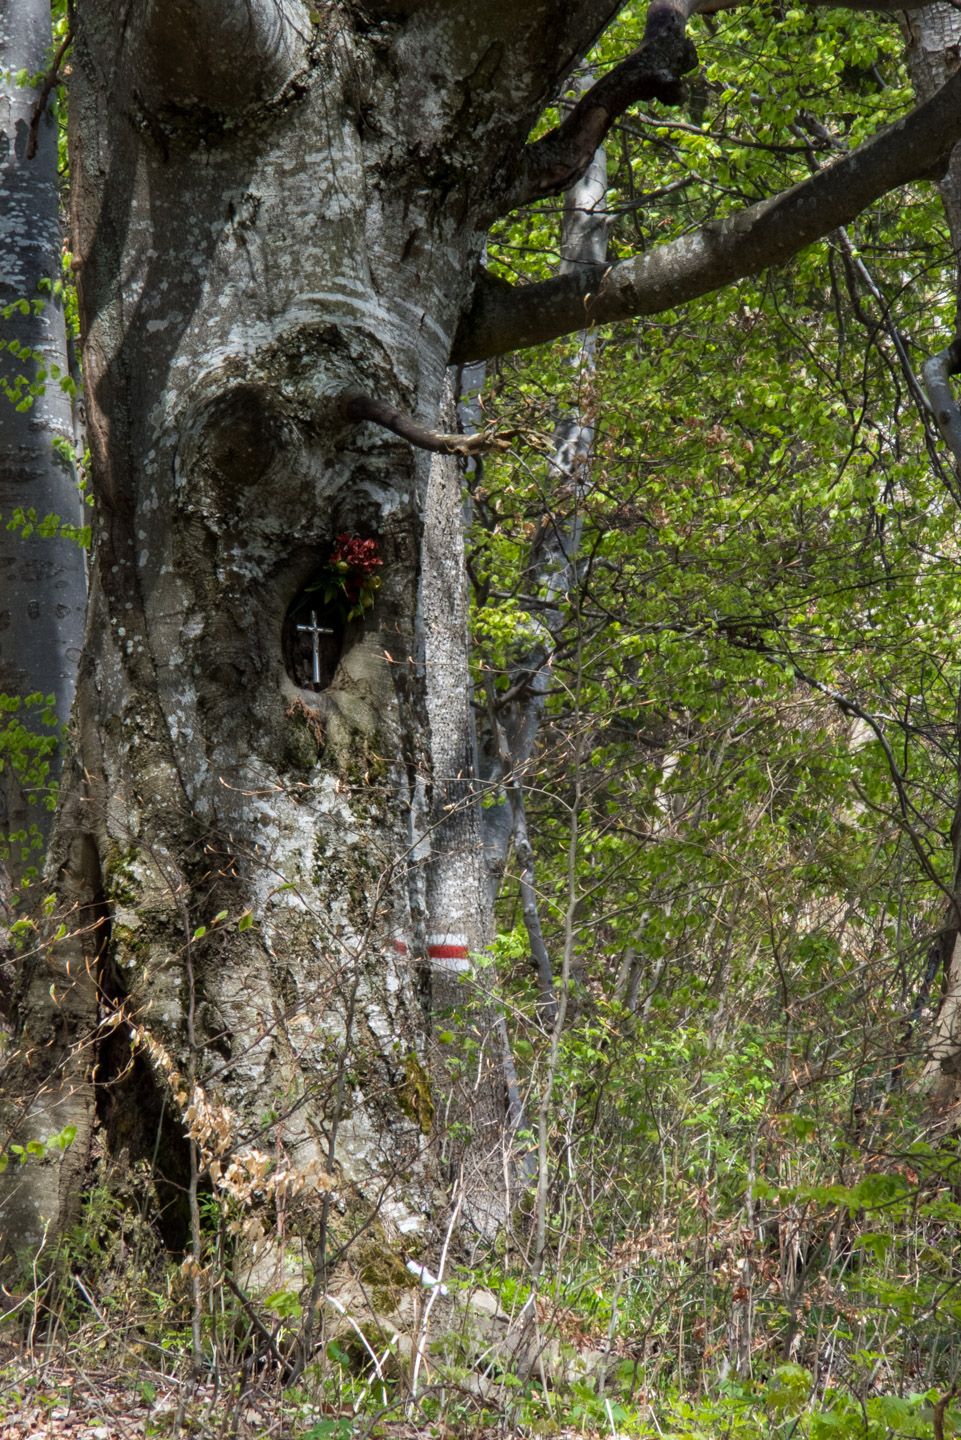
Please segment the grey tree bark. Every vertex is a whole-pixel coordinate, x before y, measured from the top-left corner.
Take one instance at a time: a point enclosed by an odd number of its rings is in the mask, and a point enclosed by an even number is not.
[[[0,0],[0,643],[0,692],[22,704],[7,722],[0,777],[0,822],[5,896],[37,869],[51,827],[54,790],[60,767],[59,729],[69,718],[83,631],[86,583],[83,554],[76,541],[59,534],[45,538],[35,531],[24,538],[20,527],[8,530],[18,511],[42,519],[52,514],[76,529],[84,523],[72,457],[76,436],[71,398],[58,383],[69,371],[63,308],[53,289],[61,280],[61,230],[58,188],[58,124],[50,110],[37,117],[38,87],[15,84],[21,69],[33,77],[47,69],[52,56],[50,0]],[[25,705],[26,697],[43,697]]]
[[[520,1103],[502,1015],[475,962],[493,939],[493,919],[484,848],[480,790],[475,783],[475,735],[469,702],[471,691],[467,644],[469,617],[464,550],[460,469],[451,456],[432,460],[425,504],[420,607],[430,740],[431,808],[424,890],[432,1009],[436,1015],[459,1009],[472,1012],[469,1049],[462,1044],[447,1059],[444,1046],[435,1046],[433,1070],[443,1105],[442,1131],[467,1120],[473,1130],[475,1183],[466,1187],[465,1218],[482,1234],[491,1235],[507,1216],[513,1177],[512,1136]],[[452,1078],[450,1058],[459,1073]]]
[[[97,497],[88,633],[78,687],[79,732],[52,854],[67,931],[25,969],[21,995],[23,1099],[9,1118],[16,1140],[77,1126],[69,1158],[86,1154],[96,1098],[109,1149],[153,1154],[167,1094],[183,1112],[209,1172],[250,1186],[264,1153],[281,1143],[294,1188],[330,1172],[340,1192],[404,1235],[424,1230],[441,1172],[431,1135],[430,1012],[445,1002],[450,964],[487,940],[486,895],[468,807],[448,811],[447,779],[471,764],[463,744],[467,694],[418,657],[418,595],[427,618],[446,571],[421,557],[430,466],[402,440],[345,419],[343,395],[369,393],[434,426],[456,325],[466,302],[504,153],[520,150],[533,117],[610,12],[609,4],[502,5],[453,29],[427,7],[365,27],[344,11],[212,4],[188,23],[178,4],[147,4],[121,24],[121,5],[79,3],[71,96],[73,187],[89,430]],[[286,611],[344,532],[376,539],[384,575],[374,612],[346,625],[331,684],[317,692],[288,674],[280,639]],[[43,1225],[62,1226],[77,1188],[52,1164],[25,1168],[7,1192],[2,1229],[12,1249],[36,1245]],[[489,1127],[504,1111],[500,1065],[491,1069],[474,1183],[487,1196]],[[182,1143],[168,1120],[158,1151],[161,1174],[183,1180]],[[445,625],[455,622],[461,578],[454,550]],[[430,867],[426,849],[456,855],[457,866]],[[350,1061],[348,1097],[332,1083]]]
[[[436,1013],[489,924],[476,809],[470,801],[470,734],[460,641],[447,653],[444,630],[463,624],[460,560],[425,454],[370,420],[350,419],[350,397],[372,396],[412,439],[437,428],[446,366],[540,338],[682,299],[790,254],[890,188],[931,169],[961,126],[955,79],[914,116],[785,197],[614,269],[585,313],[585,273],[520,292],[477,282],[488,225],[522,196],[560,192],[578,180],[617,114],[639,97],[677,103],[691,58],[682,0],[653,0],[641,48],[597,83],[558,129],[528,146],[532,124],[618,6],[615,0],[496,0],[482,7],[417,0],[310,8],[296,0],[78,0],[70,103],[74,250],[78,257],[88,429],[97,502],[88,621],[77,686],[77,728],[48,866],[61,908],[21,970],[18,1054],[6,1087],[6,1131],[19,1142],[76,1127],[66,1158],[4,1172],[0,1224],[8,1248],[28,1250],[71,1218],[97,1112],[108,1153],[153,1157],[173,1197],[187,1184],[184,1132],[210,1181],[239,1195],[334,1193],[343,1219],[374,1216],[395,1236],[423,1235],[438,1204],[444,1098],[431,1082]],[[289,660],[283,638],[324,587],[332,552],[343,534],[376,541],[383,583],[367,616],[314,626],[316,681]],[[458,1139],[466,1214],[496,1211],[488,1119],[507,1111],[501,1067],[484,1063],[477,1133]]]

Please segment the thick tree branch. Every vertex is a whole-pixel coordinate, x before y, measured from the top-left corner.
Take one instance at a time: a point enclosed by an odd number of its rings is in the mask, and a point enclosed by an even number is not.
[[[939,178],[961,133],[961,74],[959,70],[930,100],[815,175],[776,196],[614,266],[602,275],[588,270],[528,286],[510,287],[482,274],[469,312],[463,318],[454,346],[453,361],[477,360],[549,341],[593,323],[603,323],[662,312],[786,260],[834,229],[850,222],[882,195],[914,180]]]
[[[935,419],[946,443],[959,465],[961,465],[961,408],[953,393],[950,383],[950,377],[961,373],[961,336],[956,336],[952,344],[928,360],[923,369],[924,384]]]
[[[681,76],[697,66],[697,54],[686,34],[686,23],[698,7],[699,0],[652,0],[647,15],[643,40],[638,49],[602,77],[584,93],[560,125],[524,149],[521,174],[506,198],[505,212],[539,197],[562,191],[578,180],[586,171],[615,120],[630,106],[641,100],[657,99],[668,105],[680,104],[685,94]]]
[[[680,105],[686,91],[681,77],[697,67],[697,51],[686,33],[687,23],[695,13],[712,13],[741,6],[749,0],[653,0],[648,9],[641,46],[595,83],[579,100],[561,124],[525,148],[521,158],[522,171],[504,199],[503,212],[567,188],[583,175],[616,119],[638,101],[655,99],[666,105]],[[890,13],[920,7],[926,0],[807,0],[815,8],[847,8]]]

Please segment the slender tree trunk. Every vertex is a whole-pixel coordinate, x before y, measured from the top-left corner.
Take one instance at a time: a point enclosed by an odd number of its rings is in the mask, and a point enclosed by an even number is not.
[[[474,776],[474,731],[469,702],[471,691],[467,645],[469,614],[464,558],[461,472],[454,458],[436,456],[431,466],[425,513],[421,606],[431,746],[432,796],[425,892],[432,1010],[438,1015],[468,1009],[474,1018],[464,1046],[434,1045],[431,1065],[444,1106],[441,1132],[466,1123],[474,1134],[464,1216],[480,1233],[490,1235],[505,1218],[512,1171],[508,1114],[517,1106],[516,1079],[504,1048],[505,1028],[497,1004],[475,962],[493,938],[493,920],[483,840],[480,795]],[[452,1084],[450,1061],[459,1073]],[[453,404],[447,411],[453,429]]]
[[[548,511],[535,537],[527,567],[533,589],[541,589],[552,606],[536,619],[542,635],[510,669],[510,688],[521,692],[500,711],[492,684],[487,690],[488,714],[479,769],[490,784],[503,786],[505,798],[483,811],[484,835],[489,871],[497,888],[511,842],[516,856],[523,917],[540,992],[539,1021],[550,1028],[557,1018],[557,1002],[550,955],[544,938],[536,880],[535,852],[529,837],[523,787],[545,709],[556,632],[563,621],[556,605],[576,582],[581,530],[580,502],[587,488],[594,433],[593,420],[583,407],[577,413],[562,415],[556,423],[544,486]],[[582,177],[565,193],[560,242],[560,275],[598,269],[606,258],[609,228],[606,209],[607,163],[605,148],[599,147]],[[588,391],[594,373],[596,337],[592,331],[582,331],[576,362],[580,390]],[[581,77],[579,92],[589,89],[588,77]],[[553,506],[551,499],[559,490],[564,498]]]
[[[581,409],[578,413],[561,415],[556,422],[544,486],[548,501],[557,491],[566,492],[561,503],[549,509],[535,536],[527,566],[533,588],[542,589],[549,603],[561,601],[575,581],[582,523],[577,502],[586,486],[594,433],[593,418]],[[578,182],[565,194],[560,242],[561,262],[557,274],[594,273],[604,264],[608,245],[609,224],[605,204],[607,185],[607,154],[601,146]],[[500,718],[516,774],[522,775],[533,753],[545,706],[554,642],[553,632],[562,624],[559,609],[549,608],[534,619],[543,635],[510,669],[511,690],[527,679],[517,698],[508,704]],[[484,811],[485,840],[491,872],[499,881],[514,829],[514,810],[506,799]],[[593,331],[582,331],[576,363],[581,390],[588,389],[593,375],[597,337]],[[496,783],[502,768],[496,736],[490,728],[485,732],[480,767],[485,780]]]
[[[957,939],[946,948],[940,1008],[929,1039],[925,1063],[916,1088],[928,1096],[927,1114],[930,1122],[939,1128],[955,1129],[961,1122],[961,945]],[[936,3],[903,15],[902,24],[907,42],[907,65],[918,101],[927,100],[958,68],[961,43],[961,13],[950,3]],[[958,300],[957,331],[961,338],[961,146],[956,146],[939,188],[955,256]],[[954,902],[944,920],[948,930],[959,930],[958,905],[961,901],[961,807],[951,828],[954,845]],[[930,370],[926,368],[929,397],[950,445],[957,415],[956,401],[950,404],[955,416],[942,419],[937,393],[932,389]]]
[[[0,560],[0,692],[21,705],[6,721],[0,753],[0,828],[7,889],[19,886],[36,868],[49,833],[59,762],[59,730],[69,717],[82,638],[85,602],[85,571],[82,551],[74,539],[22,533],[23,525],[8,529],[19,513],[42,520],[51,514],[75,529],[83,523],[72,457],[75,437],[71,399],[58,382],[69,373],[63,309],[57,293],[61,276],[61,235],[58,188],[58,124],[50,109],[37,117],[38,88],[14,83],[21,69],[32,76],[45,71],[52,60],[50,0],[0,0],[0,311]]]

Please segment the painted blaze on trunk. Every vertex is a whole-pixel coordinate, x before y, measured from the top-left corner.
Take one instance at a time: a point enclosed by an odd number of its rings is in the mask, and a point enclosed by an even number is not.
[[[431,575],[421,575],[427,463],[404,442],[343,419],[343,393],[370,393],[434,424],[452,340],[491,208],[484,189],[599,22],[563,6],[492,6],[486,18],[384,6],[383,20],[353,20],[347,7],[158,3],[134,7],[79,0],[71,101],[73,186],[89,428],[97,501],[89,623],[78,688],[77,736],[51,859],[68,917],[67,933],[26,974],[21,1007],[32,1082],[15,1124],[21,1136],[78,1127],[66,1164],[25,1169],[7,1199],[4,1230],[13,1249],[36,1244],[45,1218],[62,1225],[74,1206],[96,1107],[112,1151],[152,1155],[165,1091],[180,1097],[205,1155],[242,1190],[268,1150],[310,1187],[329,1167],[342,1190],[368,1198],[402,1233],[420,1229],[436,1195],[429,1105],[410,1077],[427,1074],[431,999],[422,969],[429,933],[475,949],[488,938],[486,886],[423,882],[431,819],[446,813],[443,786],[434,786],[419,603],[431,611]],[[375,608],[345,625],[328,685],[301,685],[285,663],[282,630],[291,607],[343,533],[375,539],[384,566]],[[468,731],[464,638],[438,671],[432,710],[445,718],[444,754],[464,756]],[[477,840],[474,822],[462,818],[431,858],[435,869]],[[159,1169],[182,1183],[182,1141],[163,1135]],[[479,875],[478,863],[455,856],[456,875]],[[453,913],[424,914],[432,893]],[[445,504],[459,509],[459,486],[447,485]]]

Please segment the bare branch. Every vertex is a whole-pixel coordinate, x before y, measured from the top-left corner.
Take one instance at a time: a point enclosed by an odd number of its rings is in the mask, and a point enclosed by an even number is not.
[[[449,455],[475,456],[508,450],[517,432],[513,431],[496,434],[490,429],[470,435],[435,432],[422,427],[411,418],[393,407],[372,397],[360,395],[346,395],[341,397],[341,411],[348,420],[373,423],[389,430],[418,448],[434,453]]]
[[[604,323],[661,312],[789,259],[817,239],[851,221],[882,195],[914,180],[940,178],[961,135],[961,74],[959,70],[932,98],[855,149],[793,188],[600,273],[589,269],[533,285],[515,287],[495,281],[482,272],[470,310],[463,318],[453,349],[453,361],[476,360],[549,341],[593,323]]]
[[[941,880],[924,845],[922,834],[915,822],[923,825],[926,820],[909,797],[907,778],[899,766],[880,719],[862,706],[853,698],[830,687],[805,670],[792,652],[779,653],[765,643],[741,646],[758,653],[836,704],[842,714],[856,717],[870,728],[884,755],[897,798],[899,819],[916,854],[924,874],[946,897],[954,913],[954,922],[961,926],[961,904],[955,891]],[[741,644],[728,634],[728,640],[736,645]],[[885,810],[893,819],[898,813]]]

